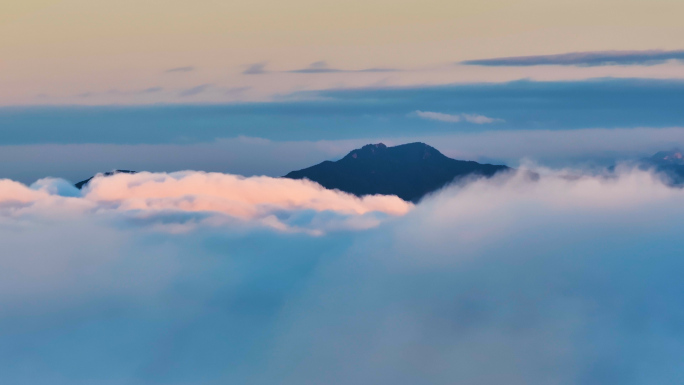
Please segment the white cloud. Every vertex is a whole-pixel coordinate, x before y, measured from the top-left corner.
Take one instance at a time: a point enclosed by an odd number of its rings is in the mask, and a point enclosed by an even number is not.
[[[616,174],[593,176],[570,170],[559,172],[542,169],[539,182],[520,176],[476,181],[444,190],[400,216],[379,217],[377,225],[365,231],[326,231],[334,220],[365,219],[373,203],[319,191],[308,185],[273,188],[278,181],[256,178],[243,187],[241,178],[208,174],[152,174],[98,180],[84,196],[70,197],[74,191],[54,181],[41,181],[30,188],[11,181],[0,181],[0,382],[38,384],[145,384],[300,383],[487,384],[665,384],[683,375],[678,359],[684,354],[682,293],[684,190],[667,187],[649,173],[621,168]],[[322,236],[280,230],[262,223],[265,214],[256,209],[221,222],[206,219],[233,216],[223,208],[228,201],[273,207],[266,210],[284,224],[324,231]],[[176,200],[199,195],[213,205],[209,212]],[[187,231],[170,233],[158,227],[190,224]],[[296,198],[311,191],[310,197],[298,202]]]
[[[429,120],[434,120],[444,122],[453,123],[457,123],[465,121],[470,123],[479,124],[488,124],[500,122],[505,122],[501,119],[490,118],[482,115],[472,114],[449,114],[437,112],[423,111],[418,110],[414,112],[418,117]]]
[[[471,123],[480,124],[487,124],[500,122],[504,122],[504,120],[491,118],[482,115],[472,114],[462,114],[463,118],[467,121]]]

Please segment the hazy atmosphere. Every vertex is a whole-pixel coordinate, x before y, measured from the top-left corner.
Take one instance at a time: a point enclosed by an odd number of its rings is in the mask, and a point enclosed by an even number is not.
[[[0,11],[0,383],[36,385],[403,384],[527,385],[675,384],[684,373],[684,302],[681,298],[684,201],[684,2],[671,0],[519,1],[374,0],[196,1],[5,0]]]

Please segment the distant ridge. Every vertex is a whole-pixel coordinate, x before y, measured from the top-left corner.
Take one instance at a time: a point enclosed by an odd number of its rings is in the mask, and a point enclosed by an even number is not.
[[[469,176],[479,176],[490,177],[499,172],[510,170],[507,166],[500,165],[482,164],[476,162],[451,159],[427,144],[417,142],[392,147],[388,147],[382,143],[365,145],[360,149],[353,150],[342,159],[336,162],[326,161],[311,167],[289,173],[284,177],[294,179],[308,179],[330,189],[337,189],[359,196],[373,194],[396,195],[405,200],[416,202],[426,195],[441,188],[457,179]]]
[[[137,171],[125,170],[114,170],[114,171],[102,173],[79,182],[75,184],[75,188],[81,189],[88,184],[91,180],[97,176],[101,175],[102,176],[111,176],[122,173],[129,174],[135,174],[136,172]]]
[[[653,169],[666,177],[668,183],[677,186],[684,186],[684,152],[677,149],[673,150],[667,151],[661,151],[652,156],[641,161],[642,167]]]

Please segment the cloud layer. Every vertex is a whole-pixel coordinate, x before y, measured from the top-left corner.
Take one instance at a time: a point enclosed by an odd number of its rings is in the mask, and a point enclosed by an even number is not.
[[[684,101],[684,82],[672,81],[604,79],[578,82],[545,82],[521,81],[499,84],[465,84],[403,88],[340,89],[317,92],[304,92],[279,99],[279,103],[240,103],[224,105],[189,105],[181,106],[161,105],[145,107],[21,108],[0,108],[0,143],[7,145],[45,143],[104,143],[137,144],[171,143],[184,144],[213,141],[219,138],[234,138],[242,135],[280,141],[312,141],[444,134],[445,125],[428,125],[407,115],[414,111],[473,113],[506,121],[482,127],[487,129],[516,130],[550,130],[596,128],[672,127],[682,125],[684,113],[680,107]],[[203,97],[214,94],[228,95],[237,93],[212,83],[198,84],[194,83],[186,88],[167,88],[163,91],[185,96],[186,101],[200,102]],[[266,77],[255,76],[271,83]],[[255,90],[243,90],[246,95]]]
[[[605,51],[579,52],[550,55],[508,57],[465,61],[460,63],[466,65],[493,66],[527,66],[550,65],[577,66],[594,66],[617,65],[625,66],[634,65],[652,65],[661,64],[671,60],[684,61],[684,50],[675,50],[671,51],[657,50],[647,50],[643,51]]]
[[[684,191],[667,187],[649,173],[625,169],[604,176],[541,169],[537,183],[521,176],[478,181],[446,189],[405,213],[365,231],[288,232],[262,223],[263,215],[250,214],[233,221],[202,221],[193,207],[183,208],[183,198],[202,192],[212,199],[246,201],[286,209],[311,229],[326,230],[330,219],[317,205],[329,206],[329,191],[302,202],[290,202],[288,189],[259,188],[276,181],[250,180],[241,197],[227,197],[222,188],[241,189],[238,177],[190,173],[170,175],[151,174],[98,180],[81,198],[64,182],[46,179],[30,188],[11,181],[0,181],[0,243],[0,381],[9,383],[118,384],[327,383],[451,384],[455,383],[664,384],[682,376],[679,359],[684,353],[682,290],[681,225]],[[338,195],[332,200],[343,207],[339,214],[357,216],[372,205]],[[195,222],[183,232],[168,231],[171,226],[189,222],[186,212]],[[297,189],[317,190],[304,184]]]

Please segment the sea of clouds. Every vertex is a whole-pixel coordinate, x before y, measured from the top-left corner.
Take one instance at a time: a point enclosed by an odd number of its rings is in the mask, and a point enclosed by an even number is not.
[[[16,384],[455,384],[671,384],[682,378],[681,360],[684,354],[683,239],[684,190],[670,187],[649,172],[619,167],[616,172],[594,173],[537,169],[538,179],[525,172],[458,183],[413,205],[389,196],[355,197],[305,181],[199,172],[122,174],[95,180],[82,192],[60,179],[43,179],[30,186],[3,179],[0,185],[0,382]]]

